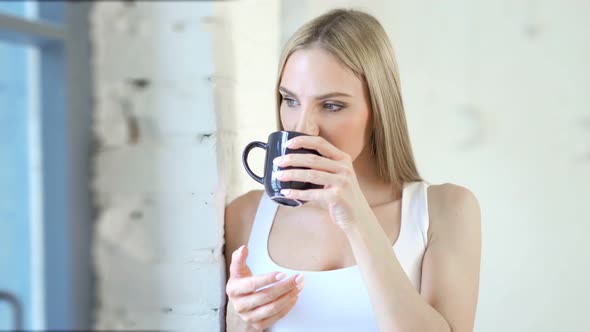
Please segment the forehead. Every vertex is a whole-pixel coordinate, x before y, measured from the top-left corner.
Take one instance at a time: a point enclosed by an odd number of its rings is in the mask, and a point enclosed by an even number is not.
[[[352,71],[337,58],[325,50],[318,48],[304,49],[296,51],[290,55],[284,67],[280,85],[301,96],[318,95],[334,92],[343,92],[348,93],[354,96],[360,96],[363,88],[362,82]]]

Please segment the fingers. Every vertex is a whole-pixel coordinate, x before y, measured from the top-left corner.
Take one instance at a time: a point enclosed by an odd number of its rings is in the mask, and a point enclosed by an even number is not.
[[[319,185],[340,186],[344,186],[348,181],[348,179],[339,174],[335,174],[314,170],[310,170],[290,169],[292,170],[277,171],[275,174],[276,178],[283,182],[288,181],[297,181],[313,183]]]
[[[287,276],[283,273],[277,272],[273,272],[265,274],[253,276],[246,278],[235,278],[229,281],[227,287],[227,295],[230,297],[236,297],[252,293],[261,288],[274,283],[283,279]]]
[[[341,195],[342,189],[338,187],[326,189],[311,189],[305,190],[283,189],[279,192],[289,198],[294,199],[306,201],[317,201],[336,202],[342,194]]]
[[[285,317],[291,310],[297,302],[298,298],[297,296],[295,299],[282,309],[279,313],[275,315],[262,320],[256,323],[252,324],[252,326],[258,329],[263,330],[271,326],[277,321]]]
[[[260,329],[261,324],[268,324],[264,328],[270,326],[269,322],[274,322],[286,315],[296,302],[299,293],[303,287],[304,283],[303,275],[298,274],[285,279],[286,275],[280,272],[272,272],[261,275],[253,276],[250,270],[246,264],[246,259],[248,254],[246,246],[242,246],[232,254],[232,259],[230,265],[230,277],[226,286],[226,292],[233,305],[234,311],[240,318],[256,328]]]
[[[248,254],[247,247],[243,245],[240,248],[233,252],[229,270],[230,274],[230,278],[240,278],[252,276],[251,270],[247,267],[246,262],[247,256]]]
[[[341,162],[329,159],[322,156],[318,156],[314,154],[294,153],[290,153],[282,156],[276,157],[273,161],[277,166],[284,167],[306,167],[327,172],[334,173],[338,173],[343,167]]]
[[[292,291],[299,291],[303,288],[304,280],[302,275],[299,279],[299,283],[296,282],[299,275],[295,275],[282,282],[249,295],[248,295],[233,299],[235,311],[240,314],[245,314],[261,306],[273,302]]]
[[[261,327],[264,328],[267,323],[270,327],[271,324],[285,316],[297,301],[300,290],[296,288],[278,298],[274,301],[258,307],[244,315],[243,319],[250,324],[257,328]]]
[[[323,156],[330,159],[337,160],[345,160],[350,159],[350,156],[337,148],[322,137],[318,136],[298,136],[293,138],[288,141],[286,146],[290,149],[306,148],[315,150]]]

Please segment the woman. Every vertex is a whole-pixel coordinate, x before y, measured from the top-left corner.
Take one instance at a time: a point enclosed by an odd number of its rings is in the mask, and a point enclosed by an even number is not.
[[[301,132],[311,135],[295,137],[290,147],[316,149],[322,156],[291,154],[275,162],[281,166],[298,166],[310,169],[288,170],[276,175],[285,181],[304,181],[324,185],[323,189],[283,192],[288,197],[309,201],[298,209],[278,206],[261,191],[252,191],[234,200],[226,208],[227,325],[228,331],[294,331],[314,329],[324,331],[467,331],[473,330],[478,293],[481,243],[480,236],[480,214],[478,201],[468,189],[452,184],[432,185],[421,179],[416,168],[409,140],[400,89],[398,70],[387,35],[374,17],[356,10],[333,10],[303,25],[288,42],[281,57],[276,95],[281,129]]]

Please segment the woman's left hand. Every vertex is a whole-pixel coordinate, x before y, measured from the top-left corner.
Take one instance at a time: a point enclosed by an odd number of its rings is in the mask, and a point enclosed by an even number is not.
[[[332,221],[346,231],[369,218],[375,217],[359,186],[350,155],[337,148],[320,136],[299,136],[290,140],[289,149],[303,148],[316,150],[322,155],[292,153],[275,159],[274,163],[282,167],[307,167],[311,169],[293,169],[278,171],[274,174],[281,181],[295,181],[308,182],[325,186],[321,189],[296,190],[290,189],[282,189],[281,193],[290,198],[308,201],[316,201],[323,207],[329,210]]]

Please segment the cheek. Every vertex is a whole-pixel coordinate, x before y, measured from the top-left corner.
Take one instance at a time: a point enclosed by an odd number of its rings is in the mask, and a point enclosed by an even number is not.
[[[295,127],[297,122],[297,118],[295,116],[295,112],[288,112],[290,111],[284,109],[284,106],[281,105],[279,113],[279,119],[281,123],[284,130],[294,130]]]
[[[361,115],[353,117],[344,117],[338,121],[331,121],[328,129],[326,127],[325,138],[338,148],[351,156],[353,160],[361,153],[368,139],[367,135],[367,127],[368,117],[366,116]]]

